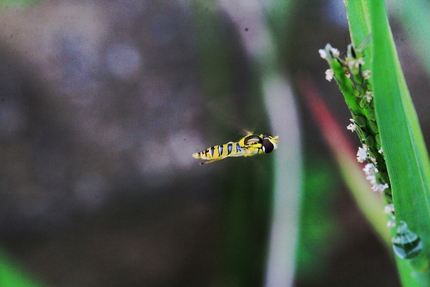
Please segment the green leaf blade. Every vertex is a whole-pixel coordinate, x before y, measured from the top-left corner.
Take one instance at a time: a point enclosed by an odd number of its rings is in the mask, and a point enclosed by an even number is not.
[[[350,28],[350,33],[352,42],[354,45],[354,47],[358,47],[371,33],[371,27],[369,11],[367,0],[358,0],[351,1],[349,0],[345,0],[345,5],[347,12],[348,17],[348,21]],[[367,45],[368,49],[366,53],[366,58],[371,58],[371,48],[373,44],[371,41]]]
[[[380,134],[391,182],[397,222],[404,220],[412,231],[419,235],[423,241],[424,250],[417,258],[410,261],[413,267],[415,261],[427,261],[430,253],[425,247],[430,245],[430,207],[429,192],[430,166],[427,152],[418,120],[400,65],[389,26],[384,1],[369,1],[373,48],[372,52],[373,56],[372,69],[375,106]],[[421,286],[430,286],[430,273],[427,267],[424,271],[415,269],[414,275]],[[403,283],[405,279],[404,273],[402,279]]]

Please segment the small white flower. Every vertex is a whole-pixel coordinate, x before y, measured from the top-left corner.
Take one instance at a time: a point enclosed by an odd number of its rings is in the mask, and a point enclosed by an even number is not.
[[[356,125],[352,123],[348,125],[347,128],[349,130],[352,132],[356,131]]]
[[[391,228],[396,226],[396,222],[395,219],[393,220],[389,220],[387,223],[387,227]]]
[[[366,70],[364,71],[363,72],[363,78],[366,79],[370,79],[371,77],[371,70]]]
[[[345,75],[347,78],[351,78],[351,74],[349,70],[345,69]]]
[[[359,163],[363,163],[367,158],[367,149],[364,147],[359,147],[358,149],[357,156],[357,160]]]
[[[340,53],[338,49],[332,47],[330,51],[331,51],[332,55],[335,57],[339,57],[340,55]]]
[[[394,204],[392,203],[387,205],[384,207],[384,213],[388,214],[392,214],[394,211]]]
[[[383,152],[383,148],[381,147],[378,151],[378,153],[382,154]]]
[[[326,79],[326,81],[327,79],[330,83],[333,78],[334,76],[334,71],[331,69],[329,69],[325,71]]]
[[[365,64],[363,58],[354,59],[352,58],[348,58],[347,57],[346,62],[349,68],[350,69],[352,70],[357,69],[361,66]]]
[[[369,91],[366,91],[365,95],[364,96],[366,99],[369,104],[373,98],[373,93]]]
[[[318,51],[320,55],[321,58],[323,59],[327,59],[327,54],[325,50],[326,49],[319,49]]]
[[[367,163],[363,169],[363,171],[364,171],[366,175],[370,176],[374,175],[373,176],[378,172],[378,170],[373,163],[368,163],[368,165]]]
[[[371,189],[376,192],[381,192],[381,193],[390,186],[387,185],[389,184],[384,183],[386,184],[374,184]]]
[[[376,183],[376,176],[374,175],[368,175],[370,176],[366,176],[366,180],[367,180],[371,183],[369,184],[375,185]]]

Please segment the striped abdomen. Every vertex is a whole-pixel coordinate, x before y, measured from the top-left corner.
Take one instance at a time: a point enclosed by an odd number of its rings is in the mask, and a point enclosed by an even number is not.
[[[194,158],[206,160],[206,162],[201,162],[200,165],[205,164],[220,160],[229,157],[252,156],[258,154],[270,153],[277,148],[278,142],[278,136],[274,137],[267,133],[259,135],[250,134],[241,139],[239,142],[230,142],[226,144],[213,146],[203,151],[196,153],[192,155]]]
[[[222,159],[229,156],[244,156],[244,148],[240,146],[240,144],[236,142],[230,142],[226,144],[213,146],[203,151],[196,153],[192,155],[194,158],[207,160],[216,159]]]

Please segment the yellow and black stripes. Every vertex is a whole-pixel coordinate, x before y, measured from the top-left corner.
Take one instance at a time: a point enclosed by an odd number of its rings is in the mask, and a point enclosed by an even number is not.
[[[243,138],[238,142],[230,142],[226,144],[213,146],[203,151],[195,153],[192,155],[194,158],[206,160],[206,162],[202,162],[199,164],[205,164],[220,160],[229,157],[252,156],[258,154],[269,153],[277,148],[278,141],[277,140],[278,136],[273,137],[269,134],[264,134],[258,135],[252,134],[248,135]]]
[[[213,146],[203,151],[193,154],[194,159],[195,158],[208,160],[216,158],[224,158],[230,156],[241,156],[236,154],[240,154],[243,150],[239,143],[230,142],[226,144]]]

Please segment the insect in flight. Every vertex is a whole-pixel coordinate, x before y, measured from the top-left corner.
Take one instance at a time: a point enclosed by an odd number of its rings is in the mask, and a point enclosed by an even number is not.
[[[216,145],[209,148],[203,151],[195,153],[192,156],[197,159],[205,160],[205,162],[200,162],[200,165],[211,163],[229,157],[238,157],[245,156],[243,157],[253,156],[259,154],[269,153],[276,149],[278,145],[278,136],[273,136],[267,133],[258,135],[254,134],[249,134],[241,139],[237,142],[231,142],[221,145]]]

